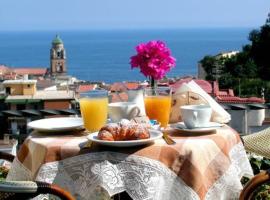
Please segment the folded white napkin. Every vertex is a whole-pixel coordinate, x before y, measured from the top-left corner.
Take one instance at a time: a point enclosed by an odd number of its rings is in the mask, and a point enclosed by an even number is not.
[[[231,119],[231,118],[230,114],[221,107],[218,103],[195,82],[193,81],[191,81],[187,83],[184,83],[181,87],[176,90],[175,94],[177,94],[187,92],[192,92],[197,94],[201,96],[204,100],[208,102],[212,109],[213,110],[212,121],[220,123],[228,123]]]

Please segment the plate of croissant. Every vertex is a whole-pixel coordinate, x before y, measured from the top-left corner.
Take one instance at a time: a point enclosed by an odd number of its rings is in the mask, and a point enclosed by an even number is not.
[[[149,129],[149,127],[142,124],[131,123],[127,124],[115,123],[109,123],[102,127],[99,132],[96,132],[89,135],[88,138],[91,141],[102,145],[120,147],[128,147],[148,144],[153,142],[157,139],[161,138],[162,136],[162,132],[153,129]]]

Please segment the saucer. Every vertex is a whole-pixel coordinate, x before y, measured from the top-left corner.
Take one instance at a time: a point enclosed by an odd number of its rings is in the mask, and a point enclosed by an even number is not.
[[[76,117],[60,117],[58,118],[49,118],[37,120],[30,122],[27,125],[28,127],[41,132],[60,132],[69,131],[77,129],[82,129],[83,127],[83,122],[82,118]]]
[[[194,131],[198,132],[203,131],[211,131],[221,127],[225,125],[220,123],[214,122],[209,122],[207,125],[199,127],[191,128],[191,129],[186,127],[184,123],[185,122],[180,122],[174,125],[174,127],[178,129],[186,130],[190,131]]]
[[[162,132],[155,130],[150,129],[149,131],[150,133],[150,138],[146,139],[134,140],[116,141],[112,141],[100,140],[98,137],[98,132],[92,133],[87,136],[87,139],[93,142],[97,143],[101,145],[107,146],[118,147],[130,147],[137,146],[154,143],[154,141],[161,138],[162,136]]]

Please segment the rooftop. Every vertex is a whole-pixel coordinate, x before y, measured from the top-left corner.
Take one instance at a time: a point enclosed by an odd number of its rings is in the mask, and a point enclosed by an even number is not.
[[[140,83],[136,82],[116,82],[112,84],[110,90],[110,91],[114,92],[118,91],[118,92],[122,91],[131,90],[135,90],[140,88],[141,87]]]
[[[4,85],[7,84],[36,84],[37,80],[5,80],[3,83]]]
[[[55,82],[49,79],[45,79],[41,80],[38,80],[37,83],[37,89],[39,90],[43,90],[44,89],[55,85]]]
[[[235,96],[216,96],[216,99],[218,103],[224,103],[237,104],[241,104],[258,103],[262,103],[262,105],[266,101],[261,98],[253,97],[247,98],[243,98]]]
[[[215,81],[213,85],[215,87],[213,88],[211,83],[205,80],[199,79],[188,78],[184,78],[172,84],[171,87],[174,93],[179,88],[183,85],[182,84],[190,82],[192,80],[198,84],[204,91],[211,95],[213,95],[213,91],[216,99],[219,103],[230,103],[235,104],[240,103],[240,104],[259,103],[264,103],[265,101],[264,99],[256,97],[252,97],[246,98],[239,97],[234,95],[234,91],[231,89],[220,89],[218,83]]]
[[[56,35],[55,39],[52,41],[52,44],[63,44],[63,42],[61,38],[60,39],[59,35]]]
[[[0,74],[3,74],[8,72],[9,71],[11,70],[6,66],[4,65],[0,65]]]
[[[85,85],[79,85],[78,90],[77,88],[77,92],[81,93],[82,92],[87,92],[95,89],[97,86],[96,84],[87,84]]]
[[[43,100],[47,100],[66,99],[74,99],[74,92],[72,91],[47,91],[41,90],[43,91],[38,91],[33,95],[11,95],[6,98],[6,100],[10,100],[27,99]]]
[[[212,93],[212,86],[208,81],[200,79],[186,78],[184,79],[182,79],[178,81],[171,85],[172,90],[175,91],[180,87],[181,87],[183,83],[187,83],[191,81],[192,79],[197,84],[205,91],[209,94]]]
[[[20,75],[27,75],[25,74],[32,75],[45,75],[47,72],[47,68],[16,68],[14,69],[13,69],[15,73],[19,74]]]

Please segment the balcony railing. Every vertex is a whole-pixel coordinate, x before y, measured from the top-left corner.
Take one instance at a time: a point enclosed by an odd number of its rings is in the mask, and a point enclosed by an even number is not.
[[[43,109],[39,110],[31,109],[27,109],[23,110],[6,110],[0,111],[0,117],[33,117],[38,118],[38,117],[42,118],[47,116],[60,115],[80,115],[80,110],[78,109]]]
[[[36,120],[44,118],[60,116],[79,116],[80,114],[80,110],[78,109],[43,109],[39,110],[31,109],[26,109],[24,110],[4,110],[0,111],[0,139],[5,138],[3,137],[8,135],[10,139],[13,139],[17,140],[20,145],[32,130],[27,128],[27,124],[29,121]]]

